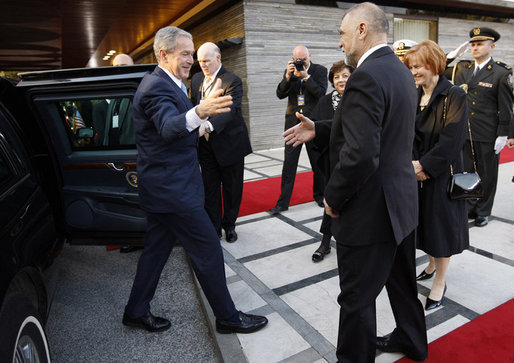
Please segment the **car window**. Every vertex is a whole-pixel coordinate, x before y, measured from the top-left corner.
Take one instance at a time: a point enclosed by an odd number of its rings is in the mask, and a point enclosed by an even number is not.
[[[72,149],[84,149],[135,148],[135,137],[132,116],[132,97],[115,97],[117,98],[73,99],[68,99],[55,101],[53,105],[61,116],[61,121],[70,142]]]

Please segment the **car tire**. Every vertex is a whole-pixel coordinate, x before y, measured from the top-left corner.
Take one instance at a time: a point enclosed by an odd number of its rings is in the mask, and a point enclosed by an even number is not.
[[[13,293],[8,293],[5,298],[0,313],[0,335],[2,339],[0,346],[0,362],[31,362],[46,363],[50,362],[49,348],[45,332],[38,313],[36,309],[23,294],[17,292]]]

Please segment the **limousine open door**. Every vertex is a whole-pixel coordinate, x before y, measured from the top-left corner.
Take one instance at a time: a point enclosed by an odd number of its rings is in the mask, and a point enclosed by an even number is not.
[[[22,91],[31,118],[24,127],[37,127],[41,140],[48,145],[59,176],[61,205],[65,228],[72,244],[142,244],[146,223],[145,214],[139,206],[136,164],[137,153],[132,118],[132,99],[139,83],[145,73],[153,69],[153,65],[121,67],[107,67],[22,74],[22,79],[16,87]],[[37,138],[32,132],[32,139]]]

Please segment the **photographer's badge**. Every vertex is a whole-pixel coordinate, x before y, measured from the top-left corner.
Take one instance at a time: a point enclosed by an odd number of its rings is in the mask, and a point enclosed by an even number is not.
[[[304,106],[305,104],[305,95],[301,94],[299,95],[298,96],[298,106]]]

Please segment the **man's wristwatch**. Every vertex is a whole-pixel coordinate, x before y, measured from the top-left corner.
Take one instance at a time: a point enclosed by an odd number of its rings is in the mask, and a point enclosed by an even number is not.
[[[206,122],[205,121],[204,128],[206,133],[210,133],[214,130],[211,127],[210,123]]]

